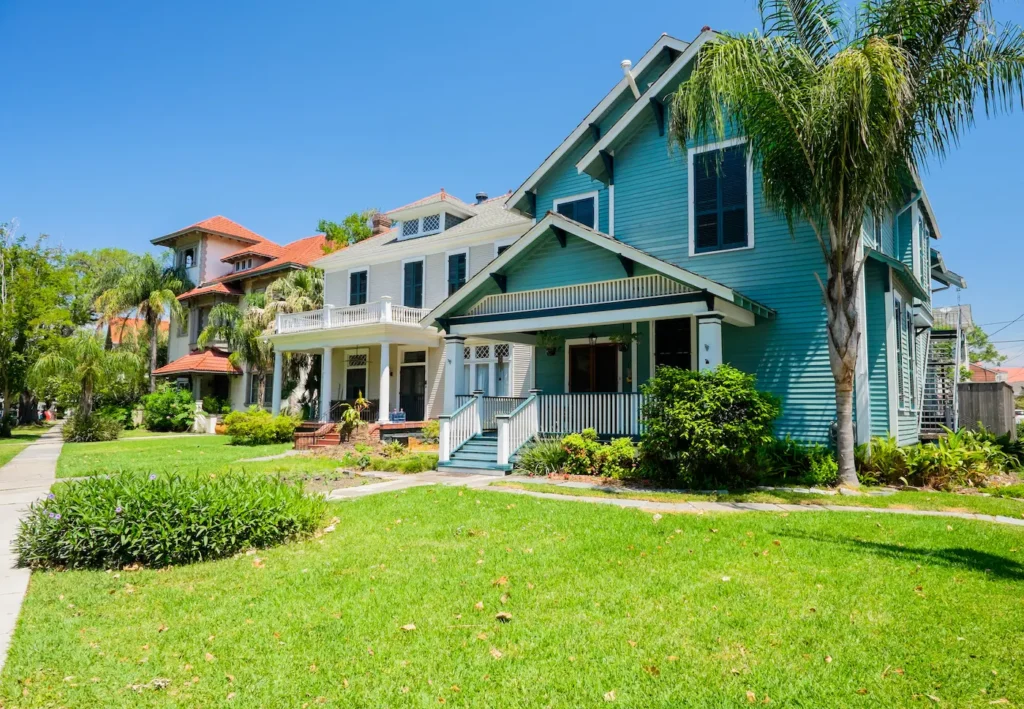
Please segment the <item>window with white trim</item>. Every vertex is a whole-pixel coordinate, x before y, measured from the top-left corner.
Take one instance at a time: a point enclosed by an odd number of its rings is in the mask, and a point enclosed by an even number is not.
[[[434,234],[442,231],[442,215],[438,213],[417,218],[409,219],[402,221],[401,234],[403,239],[408,238],[412,238]]]
[[[403,287],[402,291],[403,295],[402,304],[407,307],[416,308],[423,308],[424,272],[424,259],[413,260],[403,263]]]
[[[696,254],[747,248],[752,244],[752,206],[750,164],[746,143],[727,141],[719,147],[705,146],[690,150],[690,204],[692,232],[691,237],[691,251]]]
[[[512,347],[506,343],[498,343],[493,345],[480,345],[465,348],[465,361],[463,375],[463,390],[469,392],[479,389],[483,391],[485,396],[512,396]],[[492,391],[491,385],[493,368],[494,386]]]
[[[553,200],[553,207],[555,212],[591,228],[597,228],[598,201],[598,193],[594,192],[583,195],[579,195]]]
[[[368,293],[368,269],[361,269],[349,271],[349,305],[361,305],[367,303]]]
[[[457,252],[452,252],[447,255],[446,272],[446,279],[448,287],[447,295],[451,296],[457,291],[466,283],[468,271],[468,252],[464,250]]]

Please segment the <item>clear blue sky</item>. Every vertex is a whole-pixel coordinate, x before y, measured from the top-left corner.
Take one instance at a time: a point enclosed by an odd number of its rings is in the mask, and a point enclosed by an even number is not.
[[[23,233],[46,233],[70,248],[114,246],[143,250],[150,239],[219,213],[268,237],[282,242],[314,233],[318,218],[336,218],[365,207],[391,208],[443,188],[468,200],[480,189],[494,195],[518,186],[619,78],[622,58],[638,59],[663,31],[690,40],[704,25],[741,32],[757,25],[755,0],[662,3],[592,2],[293,2],[49,2],[45,0],[0,1],[0,37],[4,37],[0,125],[0,222],[18,218]],[[981,123],[950,158],[927,169],[924,180],[945,237],[939,244],[949,266],[969,279],[961,300],[972,304],[978,323],[1009,321],[1024,312],[1018,283],[1021,269],[1020,176],[1024,153],[1024,113]],[[999,345],[1024,367],[1024,317],[993,339],[1022,341]],[[997,17],[1024,23],[1024,11],[1018,1],[995,3]],[[937,304],[956,303],[955,294],[936,295]]]

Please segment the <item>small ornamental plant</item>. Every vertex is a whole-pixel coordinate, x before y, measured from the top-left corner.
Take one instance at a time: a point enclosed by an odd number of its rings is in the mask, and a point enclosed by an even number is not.
[[[13,546],[20,566],[34,568],[113,569],[135,564],[151,567],[186,564],[229,556],[250,548],[266,547],[315,533],[324,518],[327,503],[322,496],[305,496],[300,488],[271,477],[233,473],[218,475],[124,473],[108,477],[100,476],[58,485],[46,498],[33,504],[20,524]]]

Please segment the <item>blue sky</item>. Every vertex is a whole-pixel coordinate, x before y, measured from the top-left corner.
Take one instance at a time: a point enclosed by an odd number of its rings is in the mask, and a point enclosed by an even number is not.
[[[690,40],[704,25],[740,32],[757,26],[755,0],[639,5],[621,2],[415,3],[265,2],[64,2],[4,0],[0,7],[5,66],[0,76],[4,107],[0,114],[0,222],[16,218],[26,234],[46,233],[70,248],[113,246],[142,250],[151,238],[221,213],[274,240],[285,241],[314,233],[319,218],[336,218],[365,207],[391,208],[443,188],[468,200],[479,190],[495,195],[518,186],[621,76],[620,60],[637,59],[663,31]],[[961,298],[992,331],[1024,312],[1017,285],[1022,264],[1019,175],[1024,152],[1024,113],[981,122],[945,162],[929,166],[923,177],[945,238],[939,244],[949,266],[969,279]],[[995,336],[1014,364],[1024,366],[1024,317]],[[997,18],[1024,23],[1019,1],[995,3]],[[937,294],[937,305],[956,303],[955,293]]]

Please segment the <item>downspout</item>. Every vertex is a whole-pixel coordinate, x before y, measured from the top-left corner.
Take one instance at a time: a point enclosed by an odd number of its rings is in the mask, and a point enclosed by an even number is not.
[[[639,100],[641,93],[636,83],[636,81],[631,71],[632,64],[630,60],[626,59],[621,62],[622,70],[629,84],[635,99]]]

